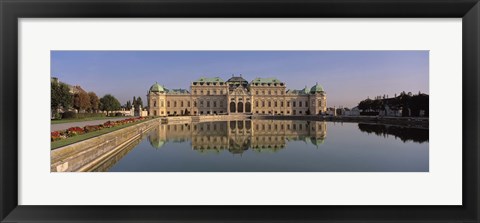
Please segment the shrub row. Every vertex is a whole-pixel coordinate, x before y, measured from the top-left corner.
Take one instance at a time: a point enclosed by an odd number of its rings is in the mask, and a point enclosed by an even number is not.
[[[373,112],[360,112],[360,115],[369,116],[375,116],[379,115],[379,112],[375,112],[371,111]]]
[[[104,117],[107,115],[103,113],[76,113],[72,111],[67,111],[63,113],[62,112],[61,118],[64,119],[78,119],[83,118],[100,117]]]
[[[116,121],[108,121],[102,124],[98,125],[88,125],[82,128],[80,127],[72,127],[65,130],[59,131],[55,131],[51,132],[51,140],[52,142],[70,137],[100,130],[104,128],[109,128],[139,121],[146,119],[146,117],[139,117],[135,118],[130,118],[122,120]]]

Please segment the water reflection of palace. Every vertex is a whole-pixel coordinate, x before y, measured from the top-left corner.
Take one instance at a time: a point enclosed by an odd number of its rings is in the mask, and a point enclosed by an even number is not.
[[[327,127],[326,122],[295,121],[291,120],[280,121],[264,120],[242,120],[238,121],[210,122],[160,125],[150,132],[148,138],[151,145],[155,148],[161,148],[166,142],[181,142],[191,140],[192,149],[201,152],[219,152],[222,150],[227,150],[234,154],[240,154],[249,149],[258,152],[265,152],[276,151],[285,148],[286,141],[297,141],[302,140],[318,146],[323,143],[326,137]]]

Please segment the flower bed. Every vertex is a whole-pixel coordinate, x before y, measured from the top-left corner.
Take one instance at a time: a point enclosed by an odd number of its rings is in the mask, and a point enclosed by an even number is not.
[[[82,128],[80,127],[71,127],[65,130],[61,131],[55,131],[51,132],[51,142],[56,141],[83,134],[100,130],[104,128],[109,128],[123,125],[140,121],[147,119],[146,117],[137,117],[135,118],[130,118],[122,120],[114,121],[108,121],[102,124],[98,125],[88,125]]]

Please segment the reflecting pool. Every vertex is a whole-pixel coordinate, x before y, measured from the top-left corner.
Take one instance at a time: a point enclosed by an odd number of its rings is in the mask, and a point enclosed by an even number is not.
[[[118,155],[107,162],[99,171],[124,172],[224,172],[228,171],[237,172],[429,172],[429,134],[428,129],[411,128],[387,125],[350,123],[343,123],[304,121],[242,120],[244,121],[231,121],[175,124],[159,124],[143,135],[141,139],[128,146]]]

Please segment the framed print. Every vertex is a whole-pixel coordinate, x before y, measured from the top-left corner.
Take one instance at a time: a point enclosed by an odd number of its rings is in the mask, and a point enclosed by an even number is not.
[[[239,2],[235,1],[91,1],[85,0],[39,1],[2,1],[1,105],[1,203],[0,214],[2,222],[99,221],[141,222],[192,221],[320,221],[478,222],[478,174],[479,16],[478,1],[300,1]]]

